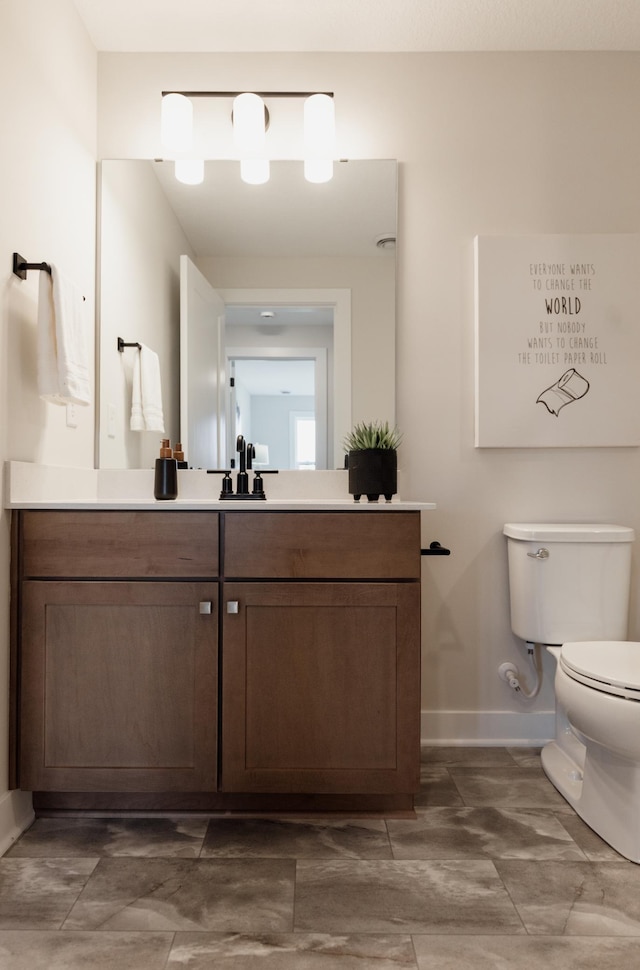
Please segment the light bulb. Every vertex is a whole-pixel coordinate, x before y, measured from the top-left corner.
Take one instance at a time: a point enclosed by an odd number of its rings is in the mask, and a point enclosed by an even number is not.
[[[176,93],[171,93],[163,96],[161,110],[161,137],[163,146],[172,151],[189,151],[192,143],[193,115],[193,107],[191,101],[183,95]]]

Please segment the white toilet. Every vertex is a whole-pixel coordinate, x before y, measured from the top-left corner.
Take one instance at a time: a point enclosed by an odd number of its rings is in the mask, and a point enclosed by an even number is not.
[[[542,766],[552,783],[587,824],[623,856],[640,864],[640,643],[626,641],[630,584],[632,529],[616,525],[508,523],[502,528],[507,540],[512,631],[526,642],[546,645],[557,661],[555,680],[556,708],[556,736],[542,751]]]

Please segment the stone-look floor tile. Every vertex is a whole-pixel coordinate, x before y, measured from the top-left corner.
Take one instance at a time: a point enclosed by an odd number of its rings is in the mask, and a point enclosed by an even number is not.
[[[505,747],[421,746],[421,760],[422,764],[464,767],[515,767],[516,763]]]
[[[164,970],[173,938],[172,933],[154,934],[37,932],[33,931],[0,931],[0,970]]]
[[[527,862],[499,861],[495,864],[529,934],[584,936],[640,936],[640,867],[630,863]]]
[[[540,759],[542,747],[509,747],[505,749],[519,767],[540,767],[541,763]]]
[[[407,936],[335,936],[302,933],[258,936],[237,935],[178,933],[167,964],[167,970],[262,970],[374,970],[418,970],[411,938]]]
[[[260,857],[386,859],[391,859],[391,851],[384,819],[345,820],[273,819],[264,818],[250,819],[218,818],[210,822],[202,850],[201,857]]]
[[[364,861],[337,861],[327,862],[299,860],[297,866],[295,920],[295,930],[325,933],[415,933],[425,932],[486,933],[525,933],[522,923],[492,863],[487,861],[398,861],[386,862]]]
[[[623,862],[624,858],[596,834],[568,805],[569,812],[556,813],[563,826],[583,852],[588,861],[612,861]]]
[[[201,850],[208,823],[208,819],[170,818],[101,819],[97,818],[39,818],[6,855],[9,857],[23,857],[40,858],[90,856],[151,856],[196,858]]]
[[[504,808],[561,808],[567,803],[549,781],[541,768],[497,768],[487,769],[451,768],[450,773],[465,805],[471,807],[479,807],[490,806]]]
[[[463,801],[458,790],[455,785],[447,768],[422,765],[420,771],[420,792],[414,797],[414,807],[418,810],[430,806],[463,806]]]
[[[201,859],[197,860],[104,858],[100,861],[64,924],[63,929],[130,931],[210,930],[236,932],[289,932],[292,928],[295,864],[294,860],[240,859]]]
[[[0,863],[0,929],[59,929],[97,864],[98,859],[54,859],[38,860],[1,858]]]
[[[503,810],[491,808],[430,808],[422,811],[417,820],[387,820],[394,859],[553,859],[558,860],[569,859],[585,861],[585,856],[558,819],[548,810]]]
[[[510,970],[539,970],[546,967],[556,970],[618,970],[622,967],[633,968],[640,965],[640,948],[637,940],[628,938],[592,937],[587,940],[564,937],[518,937],[517,942],[512,938],[501,936],[463,937],[446,936],[413,936],[419,970]]]

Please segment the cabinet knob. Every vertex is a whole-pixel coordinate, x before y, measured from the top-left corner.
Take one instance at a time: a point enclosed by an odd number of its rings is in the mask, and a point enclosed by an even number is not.
[[[228,601],[226,605],[226,612],[229,614],[239,614],[239,601]]]
[[[199,604],[199,614],[212,614],[212,603],[209,601],[201,601]]]

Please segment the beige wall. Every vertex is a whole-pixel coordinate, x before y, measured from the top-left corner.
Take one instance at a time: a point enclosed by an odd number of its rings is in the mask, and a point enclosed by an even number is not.
[[[339,154],[344,157],[396,157],[401,165],[398,254],[397,417],[405,436],[399,459],[413,498],[436,501],[439,510],[424,517],[424,542],[436,538],[451,547],[453,556],[424,562],[423,655],[423,734],[432,738],[544,738],[551,728],[552,694],[548,661],[545,688],[533,703],[517,697],[497,676],[497,664],[506,659],[524,665],[524,649],[510,632],[503,522],[511,520],[612,520],[640,528],[640,505],[635,497],[640,476],[639,449],[479,450],[473,447],[473,238],[475,234],[600,233],[637,232],[639,224],[640,127],[636,122],[640,91],[640,54],[330,54],[152,55],[102,54],[99,59],[99,153],[105,156],[153,156],[160,153],[158,122],[161,89],[327,89],[335,91]],[[640,637],[637,602],[640,576],[636,568],[630,633]],[[213,146],[206,138],[203,151],[223,155],[228,145]]]
[[[11,273],[11,253],[16,250],[29,261],[50,261],[79,286],[87,299],[87,319],[91,325],[94,317],[96,105],[97,56],[70,0],[25,0],[0,4],[0,129],[4,135],[0,157],[0,250],[3,284],[0,293],[0,451],[2,459],[17,459],[79,467],[93,467],[94,446],[94,408],[77,408],[78,428],[71,429],[66,426],[66,409],[43,403],[37,395],[35,330],[38,273],[30,273],[23,283]],[[30,813],[30,797],[7,792],[8,710],[9,558],[9,515],[0,511],[0,718],[0,853],[9,844]],[[93,356],[93,331],[88,342]]]

